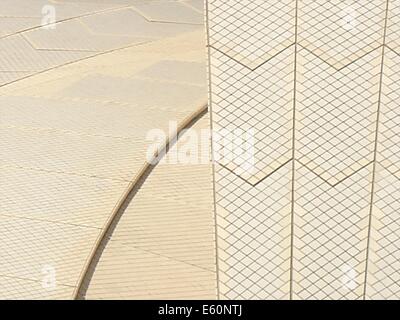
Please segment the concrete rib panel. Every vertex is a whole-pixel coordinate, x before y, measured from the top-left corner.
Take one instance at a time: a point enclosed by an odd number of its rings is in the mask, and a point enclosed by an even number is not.
[[[218,129],[246,124],[246,131],[256,131],[266,135],[254,141],[270,141],[262,150],[272,145],[275,151],[279,142],[277,120],[272,121],[273,129],[258,126],[255,120],[265,110],[267,115],[287,111],[285,95],[278,96],[273,102],[263,100],[261,95],[287,74],[283,71],[293,63],[295,72],[291,82],[293,93],[292,134],[286,163],[256,183],[223,163],[216,165],[215,190],[228,190],[216,195],[217,219],[227,221],[224,233],[217,236],[219,253],[227,251],[226,239],[237,239],[238,248],[231,249],[241,258],[229,260],[233,252],[217,258],[224,276],[219,280],[220,296],[262,299],[271,287],[268,282],[259,287],[259,282],[250,279],[260,280],[260,269],[256,266],[275,246],[256,243],[249,247],[252,237],[241,243],[247,235],[245,231],[260,228],[264,225],[258,219],[257,207],[263,208],[265,201],[252,206],[247,203],[251,198],[264,199],[274,192],[273,182],[259,194],[257,188],[290,163],[292,176],[287,186],[281,189],[288,194],[290,218],[289,286],[287,297],[293,299],[396,299],[399,294],[397,263],[399,250],[398,205],[399,152],[398,107],[399,93],[398,16],[399,0],[336,1],[314,0],[281,2],[275,6],[273,2],[245,2],[208,0],[208,24],[210,104],[211,112]],[[269,152],[252,159],[270,166],[280,157]],[[293,39],[294,61],[278,60],[291,45],[281,46],[289,39]],[[267,65],[272,74],[256,83],[258,72]],[[244,195],[242,188],[249,188],[247,200],[232,204],[233,199]],[[253,106],[251,115],[243,112],[255,99],[262,107]],[[235,68],[235,63],[247,68],[249,77],[242,77],[240,68]],[[214,158],[219,159],[218,139],[214,139]],[[234,160],[239,160],[244,155],[236,144]],[[229,67],[216,58],[215,51],[227,61],[233,60]],[[256,250],[265,251],[263,255],[250,257]],[[219,179],[220,170],[224,172],[229,179]],[[268,98],[285,86],[281,83]],[[271,215],[282,212],[272,207]],[[238,76],[244,81],[236,87]],[[281,266],[287,262],[281,254]],[[218,95],[227,92],[224,100]],[[278,236],[286,235],[285,231],[279,231]],[[287,288],[282,282],[277,288]],[[237,274],[246,271],[245,277]],[[271,274],[277,268],[270,267]],[[273,221],[267,226],[273,228]]]
[[[291,179],[291,162],[274,172],[264,180],[255,186],[248,184],[229,171],[219,165],[215,165],[217,231],[219,278],[219,297],[223,299],[289,299],[290,286],[290,225],[291,209],[290,205],[291,197],[290,191]]]
[[[364,282],[366,263],[366,254],[372,179],[372,166],[364,168],[339,184],[333,187],[305,167],[297,164],[295,176],[293,257],[293,299],[362,299],[364,291]]]

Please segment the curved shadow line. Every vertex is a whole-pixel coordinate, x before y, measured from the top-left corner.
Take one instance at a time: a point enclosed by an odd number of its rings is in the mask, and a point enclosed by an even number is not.
[[[124,193],[114,208],[110,216],[105,225],[102,229],[86,262],[82,270],[73,293],[73,300],[82,300],[85,296],[97,265],[102,254],[121,217],[130,203],[142,186],[157,164],[154,165],[146,162],[134,179],[129,185]],[[208,105],[205,104],[184,120],[182,122],[179,126],[176,133],[169,137],[159,154],[153,155],[153,159],[157,158],[160,153],[164,156],[168,151],[177,141],[176,136],[183,130],[191,127],[203,116],[208,112]]]

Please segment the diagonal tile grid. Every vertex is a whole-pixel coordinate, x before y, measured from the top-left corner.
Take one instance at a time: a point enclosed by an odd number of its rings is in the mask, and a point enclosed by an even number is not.
[[[290,160],[292,155],[291,148],[293,113],[294,46],[291,46],[279,55],[253,71],[237,63],[218,51],[212,49],[211,62],[215,69],[211,76],[213,87],[214,119],[215,123],[214,128],[218,131],[224,131],[223,137],[214,144],[214,152],[220,163],[253,184],[257,183],[263,178]],[[238,129],[248,132],[252,131],[254,139],[254,150],[249,150],[254,157],[251,170],[242,170],[243,165],[246,164],[246,157],[232,157],[232,151],[240,147],[242,140],[233,138],[237,135]],[[232,142],[231,150],[226,148],[226,135]]]
[[[232,299],[289,299],[290,239],[290,222],[291,210],[290,205],[291,165],[287,164],[255,187],[245,183],[239,178],[228,170],[218,165],[215,169],[218,248],[220,291],[221,298]]]
[[[217,140],[213,146],[214,157],[220,165],[216,165],[215,179],[220,291],[220,297],[232,299],[289,299],[290,261],[291,169],[293,124],[293,89],[295,48],[294,44],[295,10],[295,1],[208,1],[209,25],[211,101],[213,117],[213,128],[224,137],[228,137],[231,149],[225,150],[226,140]],[[235,154],[243,142],[235,137],[243,132],[250,134],[255,150],[247,150],[253,157],[250,169],[246,167],[247,155]]]
[[[298,50],[298,64],[296,118],[296,147],[297,159],[305,166],[319,175],[329,183],[333,185],[337,183],[373,160],[377,108],[378,104],[381,56],[381,51],[375,51],[361,58],[342,70],[338,71],[331,67],[322,60],[306,50]]]
[[[400,206],[400,164],[399,151],[400,137],[398,125],[400,118],[400,109],[399,105],[400,95],[400,56],[393,51],[385,49],[382,90],[377,152],[377,161],[374,198],[371,225],[370,259],[367,277],[367,299],[398,299],[400,295],[400,288],[399,284],[400,278],[400,224],[399,220]]]
[[[387,47],[394,51],[398,54],[400,54],[400,0],[390,0],[390,5],[388,14],[386,42]]]
[[[296,164],[295,181],[293,264],[293,299],[360,299],[363,295],[363,286],[365,269],[369,211],[370,207],[371,167],[363,168],[335,187],[328,184],[317,175],[303,166]]]
[[[257,0],[246,0],[242,1],[228,0],[212,0],[208,2],[208,23],[210,38],[209,37],[210,45],[228,55],[249,68],[255,68],[287,47],[294,43],[294,31],[295,1],[289,0],[273,0],[269,1]]]
[[[383,41],[384,25],[386,6],[386,0],[366,0],[362,1],[348,0],[343,1],[339,0],[328,1],[324,0],[300,0],[298,8],[298,41],[301,46],[305,47],[319,57],[337,69],[341,68],[382,45]]]
[[[143,0],[128,2],[109,1],[105,3],[97,3],[90,1],[73,2],[62,0],[49,2],[45,0],[21,0],[11,1],[7,0],[0,3],[0,87],[29,76],[81,60],[88,59],[107,52],[138,45],[173,36],[197,30],[203,26],[203,14],[186,0],[179,0],[172,2],[165,2],[160,0],[147,3]],[[53,8],[55,15],[53,25],[49,25],[46,19],[47,7]],[[181,14],[171,16],[171,10]]]
[[[207,162],[198,163],[178,164],[163,162],[156,165],[127,206],[112,231],[106,235],[107,242],[97,264],[94,268],[94,273],[82,295],[87,299],[216,299],[215,233],[213,208],[211,163],[207,154]],[[187,152],[183,148],[186,142],[186,135],[191,135],[193,130],[181,135],[176,144],[164,155],[167,159],[177,152],[180,156]],[[209,127],[209,117],[205,114],[190,128],[200,133]],[[191,154],[200,160],[201,154]]]
[[[399,136],[398,124],[400,92],[399,83],[399,38],[400,22],[398,16],[400,0],[335,1],[311,0],[287,1],[281,6],[274,1],[242,2],[209,0],[208,13],[212,123],[214,130],[253,132],[254,153],[252,170],[238,170],[242,155],[239,151],[232,159],[224,159],[225,140],[214,139],[216,209],[218,233],[219,293],[221,298],[285,299],[337,299],[398,298],[400,294],[398,265],[400,229],[398,222]]]

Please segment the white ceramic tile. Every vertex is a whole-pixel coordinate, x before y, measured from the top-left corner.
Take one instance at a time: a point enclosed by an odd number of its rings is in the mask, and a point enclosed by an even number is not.
[[[385,23],[386,1],[378,0],[367,0],[363,1],[353,0],[342,1],[336,0],[332,1],[320,0],[303,0],[299,2],[298,15],[298,40],[300,44],[312,51],[322,59],[339,69],[382,45]]]
[[[366,262],[366,253],[371,193],[371,180],[372,166],[362,169],[338,185],[333,187],[303,166],[297,164],[295,179],[294,232],[293,245],[293,299],[363,299]]]
[[[251,68],[255,68],[295,42],[295,0],[274,0],[270,1],[256,0],[246,0],[242,1],[230,0],[209,0],[208,8],[209,43],[214,47]]]
[[[333,185],[344,179],[372,161],[374,157],[376,118],[378,107],[381,60],[381,51],[375,51],[363,57],[354,63],[339,71],[327,64],[322,60],[306,50],[299,51],[297,71],[296,130],[296,155],[301,163]]]
[[[211,62],[211,105],[213,113],[213,126],[216,134],[220,134],[220,139],[215,139],[214,151],[217,161],[232,170],[250,183],[255,184],[292,158],[292,146],[294,71],[294,47],[290,47],[279,55],[255,70],[251,71],[218,51],[212,49]],[[240,151],[247,136],[248,138],[248,147]]]
[[[275,172],[255,187],[251,186],[229,171],[219,165],[215,166],[217,228],[218,242],[218,259],[220,290],[220,297],[224,299],[289,299],[290,255],[290,206],[291,162]]]

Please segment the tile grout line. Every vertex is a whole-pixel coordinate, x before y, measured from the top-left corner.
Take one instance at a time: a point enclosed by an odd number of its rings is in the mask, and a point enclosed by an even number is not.
[[[0,216],[9,217],[17,219],[32,221],[37,222],[43,222],[47,223],[64,225],[82,228],[100,230],[103,228],[99,227],[93,226],[75,223],[72,223],[61,221],[44,219],[27,217],[16,214],[0,213]]]
[[[0,89],[2,88],[26,79],[33,77],[37,75],[43,74],[50,71],[58,69],[77,63],[91,59],[96,58],[100,56],[112,53],[119,51],[121,51],[134,47],[138,46],[142,46],[147,44],[150,42],[141,42],[143,43],[138,43],[129,45],[122,47],[101,52],[97,52],[91,55],[64,63],[59,65],[47,68],[39,71],[35,71],[35,72],[23,77],[4,84],[0,84]]]
[[[290,258],[289,291],[289,300],[293,300],[293,263],[294,241],[294,199],[295,193],[294,189],[295,185],[295,141],[296,137],[295,133],[296,125],[296,107],[297,75],[297,68],[298,46],[298,7],[299,5],[298,0],[296,0],[295,11],[295,42],[294,65],[294,78],[293,91],[293,113],[292,144],[292,174],[291,197],[291,210],[290,233]]]
[[[216,202],[216,189],[215,168],[214,149],[213,126],[213,112],[212,95],[211,72],[211,48],[210,44],[209,21],[209,0],[205,0],[204,6],[205,14],[205,22],[207,51],[208,67],[208,104],[210,119],[211,141],[210,149],[211,157],[212,176],[213,194],[214,223],[215,243],[215,247],[216,281],[216,296],[217,300],[221,300],[220,291],[220,279],[219,275],[220,271],[219,267],[219,263],[218,232]]]
[[[350,62],[344,65],[339,68],[336,67],[330,63],[321,58],[320,56],[306,46],[300,43],[297,45],[311,54],[318,59],[325,63],[330,67],[336,71],[339,72],[347,68],[353,64],[354,63],[360,60],[366,56],[379,49],[383,46],[382,44],[364,53]]]
[[[252,187],[255,187],[271,176],[276,172],[279,171],[279,170],[290,162],[291,162],[292,158],[289,159],[279,165],[278,167],[267,174],[265,176],[255,183],[251,183],[244,178],[238,174],[233,170],[227,167],[227,166],[216,161],[214,162],[231,173],[241,180],[246,183]]]
[[[380,75],[379,92],[376,121],[375,136],[374,154],[372,174],[371,189],[370,207],[368,221],[367,243],[366,250],[366,259],[364,281],[363,296],[363,300],[366,300],[367,282],[368,268],[370,245],[372,214],[373,208],[375,187],[377,155],[378,142],[379,132],[379,127],[380,113],[383,82],[384,63],[384,59],[386,43],[387,27],[389,7],[389,0],[386,0],[385,22],[384,27],[383,40],[382,51],[381,66]]]
[[[385,44],[385,47],[391,51],[392,52],[399,56],[400,56],[400,53],[390,47],[389,45]]]
[[[207,45],[216,51],[217,51],[223,55],[239,64],[250,71],[255,71],[288,49],[293,46],[297,46],[313,55],[315,57],[323,62],[336,71],[339,72],[347,68],[361,59],[382,47],[382,44],[362,54],[358,57],[346,64],[340,67],[336,67],[330,63],[323,59],[312,50],[306,46],[296,42],[289,45],[278,52],[264,61],[260,63],[255,67],[250,67],[246,65],[246,64],[226,53],[222,50],[218,48],[213,45]],[[392,49],[388,47],[388,48],[398,54],[397,52]]]
[[[16,279],[25,281],[38,283],[42,283],[42,281],[41,280],[25,277],[16,276],[0,273],[0,277],[11,279]],[[65,287],[74,288],[74,286],[73,285],[60,282],[58,284]]]
[[[275,54],[257,65],[257,66],[252,68],[252,67],[247,66],[246,64],[224,52],[223,50],[219,49],[213,45],[208,44],[207,47],[211,48],[225,56],[231,60],[232,60],[239,64],[250,71],[255,71],[272,60],[273,59],[278,56],[291,47],[295,45],[295,43],[292,43]]]
[[[97,11],[91,12],[84,14],[67,18],[62,19],[55,21],[54,24],[58,24],[69,21],[73,20],[92,16],[102,14],[104,13],[117,11],[126,9],[131,7],[133,5],[126,5],[124,6],[114,7]],[[27,32],[34,30],[39,29],[47,25],[50,25],[54,23],[48,23],[50,24],[45,24],[44,26],[40,25],[32,27],[27,28],[4,36],[0,36],[0,40],[7,38]],[[31,18],[35,18],[37,17],[33,17]],[[11,17],[14,18],[16,17]]]
[[[120,240],[112,240],[110,237],[109,241],[114,243],[115,244],[119,242],[119,244],[127,248],[133,248],[136,250],[144,252],[176,262],[188,265],[202,270],[208,272],[215,273],[215,270],[209,269],[206,267],[202,266],[199,264],[191,263],[166,254],[159,253],[147,248],[138,246],[133,244],[133,245],[129,243],[125,243]]]

